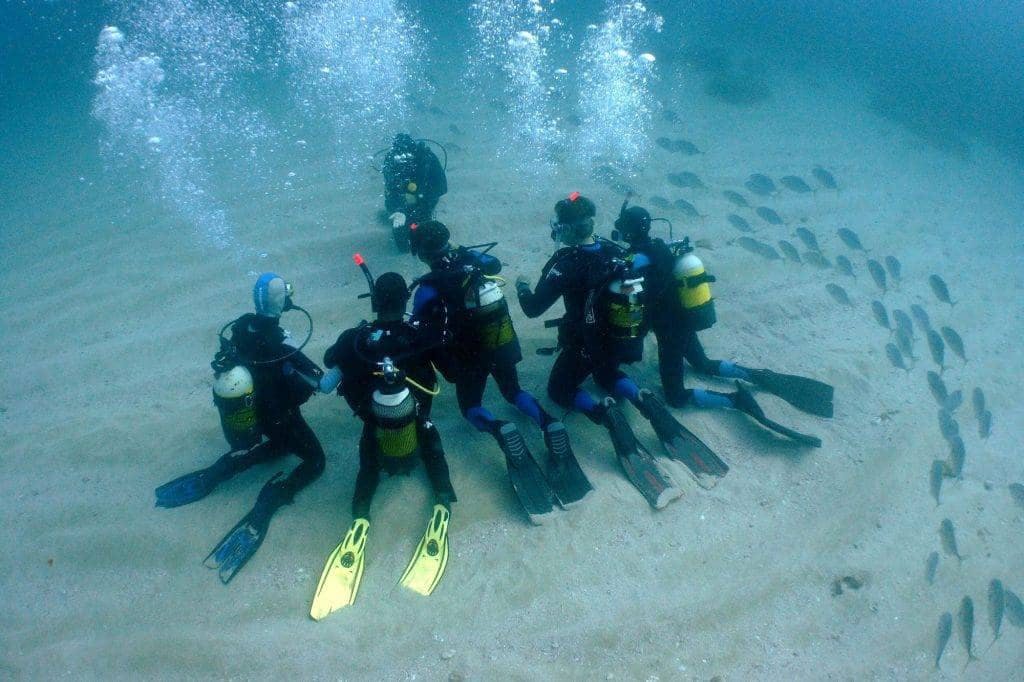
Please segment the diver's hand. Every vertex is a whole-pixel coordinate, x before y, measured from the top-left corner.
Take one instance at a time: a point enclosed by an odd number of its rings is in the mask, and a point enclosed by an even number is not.
[[[404,226],[407,218],[405,213],[399,212],[394,212],[388,217],[391,221],[393,228],[398,228]]]
[[[515,282],[515,286],[517,293],[528,292],[530,291],[530,284],[528,278],[521,274],[517,276]]]

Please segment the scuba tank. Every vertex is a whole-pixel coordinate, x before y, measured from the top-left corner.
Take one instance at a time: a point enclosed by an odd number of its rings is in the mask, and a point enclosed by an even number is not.
[[[502,347],[515,340],[515,333],[507,302],[498,281],[480,276],[469,286],[465,293],[464,306],[466,317],[482,350],[492,351]]]
[[[701,331],[709,328],[715,324],[716,316],[713,299],[709,283],[716,281],[714,276],[708,275],[701,260],[695,255],[687,237],[680,242],[674,242],[671,246],[673,253],[676,257],[673,272],[677,293],[683,312],[683,318],[688,327],[694,331]]]
[[[603,299],[604,315],[607,326],[607,331],[611,337],[618,339],[633,339],[639,337],[644,315],[644,305],[642,297],[644,280],[643,276],[632,278],[621,277],[614,279],[607,285]]]
[[[254,405],[254,385],[251,373],[244,365],[238,364],[218,371],[215,366],[215,378],[213,386],[213,400],[218,409],[222,431],[232,450],[247,450],[259,443],[262,438]]]
[[[371,395],[370,412],[373,418],[375,439],[383,468],[390,473],[407,473],[415,464],[416,460],[413,456],[419,452],[417,429],[417,410],[416,401],[411,391],[405,383],[401,374],[390,358],[384,358],[381,364],[380,379]]]

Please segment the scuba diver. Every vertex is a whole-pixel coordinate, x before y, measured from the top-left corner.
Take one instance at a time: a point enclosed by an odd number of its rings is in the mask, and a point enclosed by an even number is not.
[[[556,203],[550,236],[564,245],[549,260],[534,291],[524,276],[517,278],[517,294],[525,315],[536,319],[562,298],[566,313],[558,322],[545,324],[558,327],[558,353],[548,383],[548,394],[562,408],[579,410],[595,423],[607,427],[618,457],[628,477],[654,508],[662,508],[682,493],[659,469],[650,453],[639,443],[614,398],[629,400],[651,423],[670,456],[684,462],[703,485],[711,485],[729,469],[711,450],[677,421],[651,391],[641,388],[619,368],[642,357],[643,274],[626,261],[622,249],[610,242],[594,238],[595,205],[575,191]],[[610,396],[598,401],[580,385],[590,375]]]
[[[555,499],[564,507],[578,502],[593,489],[575,458],[564,425],[545,411],[533,395],[521,388],[516,367],[523,355],[501,287],[501,261],[483,251],[451,246],[449,229],[439,221],[428,221],[413,226],[410,236],[410,249],[431,271],[417,279],[413,310],[413,321],[436,330],[435,335],[450,332],[450,342],[438,349],[434,359],[442,374],[455,385],[460,412],[477,430],[494,436],[504,453],[512,486],[532,523],[540,524],[546,515],[552,513]],[[530,453],[525,441],[515,424],[498,419],[481,404],[489,375],[493,377],[503,397],[533,421],[542,431],[549,454],[544,474]]]
[[[737,392],[730,393],[684,388],[684,357],[698,373],[749,382],[781,398],[800,409],[816,416],[833,417],[833,386],[812,379],[741,366],[729,361],[708,359],[696,332],[710,328],[717,320],[709,283],[716,279],[707,273],[701,260],[694,254],[688,238],[667,244],[661,239],[650,237],[651,224],[654,219],[647,210],[639,206],[628,206],[628,197],[623,203],[612,234],[613,240],[626,242],[635,267],[644,267],[647,301],[644,332],[653,331],[658,347],[659,369],[667,402],[676,408],[689,404],[707,408],[731,408],[743,411],[765,426],[802,444],[820,448],[820,439],[793,431],[768,419],[749,391],[737,381]]]
[[[401,252],[409,251],[409,226],[432,219],[437,204],[441,196],[447,193],[446,162],[443,166],[437,156],[427,145],[427,140],[414,140],[409,134],[401,133],[396,135],[381,168],[384,179],[385,213],[391,226],[394,242]]]
[[[340,373],[339,392],[364,424],[359,444],[359,466],[352,503],[354,521],[324,567],[309,614],[316,621],[354,602],[362,578],[365,545],[370,524],[370,507],[383,470],[390,475],[410,473],[421,459],[435,496],[428,528],[401,580],[402,585],[425,596],[431,594],[443,575],[447,561],[450,506],[456,499],[439,433],[430,418],[432,399],[437,392],[435,373],[430,362],[430,352],[443,340],[425,335],[424,330],[403,320],[410,293],[400,273],[387,272],[374,280],[361,256],[355,256],[370,285],[371,305],[377,319],[344,331],[324,355],[325,366]]]
[[[292,453],[303,461],[286,477],[279,471],[261,489],[254,507],[221,541],[204,561],[205,565],[218,570],[221,581],[227,584],[256,552],[266,535],[271,517],[281,506],[292,503],[296,493],[318,478],[324,470],[325,456],[319,441],[300,413],[300,406],[308,400],[324,372],[301,351],[312,334],[312,322],[307,311],[292,303],[292,287],[275,273],[264,273],[257,279],[253,292],[256,313],[247,313],[224,326],[220,332],[220,348],[211,364],[214,371],[213,399],[219,411],[222,429],[231,449],[209,467],[188,474],[156,488],[156,506],[170,508],[192,503],[209,495],[218,484],[255,465]],[[309,321],[309,333],[302,345],[295,346],[280,325],[282,312],[298,309]],[[230,339],[223,335],[230,326]]]

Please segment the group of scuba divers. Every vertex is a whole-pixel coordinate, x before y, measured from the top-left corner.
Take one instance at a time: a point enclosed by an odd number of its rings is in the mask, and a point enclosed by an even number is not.
[[[227,584],[262,544],[273,513],[323,473],[325,453],[299,409],[316,392],[338,392],[363,423],[352,508],[353,523],[325,565],[309,612],[316,621],[354,602],[361,580],[372,500],[382,474],[408,473],[422,460],[434,496],[428,527],[400,581],[403,586],[429,596],[444,573],[448,554],[448,523],[455,496],[439,432],[430,417],[433,397],[439,392],[438,372],[454,386],[460,412],[473,427],[493,437],[504,454],[513,491],[532,523],[582,500],[593,488],[573,452],[565,425],[519,384],[517,368],[522,352],[499,275],[503,264],[488,252],[496,244],[454,246],[447,226],[431,217],[439,196],[447,190],[443,167],[424,142],[399,134],[383,165],[387,216],[400,247],[404,245],[430,269],[409,286],[400,273],[388,272],[374,278],[362,256],[353,257],[367,279],[374,318],[344,331],[323,356],[324,371],[301,351],[313,334],[310,314],[292,302],[292,286],[274,272],[260,275],[253,290],[255,310],[223,326],[215,359],[213,393],[230,451],[209,466],[156,488],[157,507],[177,507],[206,497],[220,483],[255,464],[293,453],[302,461],[290,474],[277,473],[264,485],[252,510],[226,535],[204,561]],[[650,235],[653,219],[646,209],[623,202],[610,241],[595,236],[596,204],[576,191],[555,203],[550,237],[562,245],[547,262],[535,287],[520,275],[514,288],[524,315],[537,319],[562,299],[565,315],[544,325],[558,329],[558,347],[537,352],[556,356],[547,385],[548,398],[563,412],[577,411],[609,434],[612,448],[626,475],[653,508],[660,509],[681,493],[633,433],[622,407],[629,403],[651,424],[668,457],[682,462],[701,487],[712,487],[729,466],[677,420],[656,393],[639,386],[622,368],[641,360],[645,334],[654,332],[665,399],[669,405],[736,409],[799,444],[818,448],[821,441],[769,420],[742,381],[775,394],[803,411],[824,417],[833,416],[833,387],[815,380],[708,358],[696,334],[716,322],[709,276],[686,240],[666,242]],[[541,431],[548,454],[535,460],[517,424],[496,418],[482,403],[488,377],[494,378],[502,396]],[[735,393],[683,388],[684,358],[699,373],[735,380]],[[310,331],[299,344],[280,327],[281,315],[293,309],[306,316]],[[588,377],[607,395],[598,399],[581,386]]]

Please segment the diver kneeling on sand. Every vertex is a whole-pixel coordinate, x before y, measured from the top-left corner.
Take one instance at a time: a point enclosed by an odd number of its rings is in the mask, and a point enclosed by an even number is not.
[[[460,412],[475,428],[494,437],[504,453],[512,487],[532,523],[540,524],[545,516],[552,513],[555,499],[565,507],[580,501],[592,488],[576,461],[564,425],[545,411],[534,396],[520,387],[516,365],[522,358],[520,345],[502,289],[501,261],[485,252],[496,244],[474,247],[452,247],[448,228],[438,220],[412,226],[410,249],[431,271],[417,279],[413,310],[413,321],[436,330],[435,335],[450,334],[450,342],[438,349],[435,359],[440,372],[455,385]],[[531,455],[524,439],[514,423],[497,419],[482,403],[488,377],[493,377],[503,397],[531,419],[543,432],[549,455],[544,473]]]
[[[640,332],[643,314],[643,273],[632,268],[617,245],[594,237],[595,205],[576,191],[555,204],[555,217],[551,224],[551,238],[564,244],[549,260],[534,291],[522,275],[517,280],[517,295],[527,317],[539,317],[561,298],[565,307],[565,316],[547,326],[558,326],[558,353],[548,383],[548,394],[562,408],[582,411],[591,421],[608,428],[615,451],[627,475],[652,506],[660,508],[682,493],[660,470],[651,455],[638,442],[614,398],[629,400],[651,423],[670,455],[683,460],[701,476],[712,477],[724,475],[728,467],[691,433],[678,423],[650,391],[642,389],[619,368],[621,364],[637,361],[642,355]],[[610,396],[599,402],[580,386],[590,375]]]
[[[406,133],[397,134],[390,149],[379,152],[387,154],[381,167],[385,188],[385,213],[392,228],[393,239],[397,247],[404,252],[409,249],[409,226],[415,223],[421,223],[431,219],[440,197],[447,193],[446,162],[442,163],[427,144],[428,140],[415,140]]]
[[[386,272],[374,281],[360,255],[355,258],[371,286],[370,298],[377,319],[344,331],[325,355],[325,366],[342,374],[338,391],[363,423],[359,447],[359,466],[352,503],[353,522],[346,535],[328,559],[316,590],[310,613],[316,621],[354,602],[362,577],[365,545],[370,524],[370,507],[383,470],[389,474],[408,474],[421,459],[435,497],[429,526],[401,580],[402,585],[420,594],[429,595],[443,576],[448,554],[448,526],[451,503],[456,501],[440,436],[429,417],[433,395],[437,394],[435,374],[429,356],[442,341],[403,319],[410,293],[401,274]]]
[[[767,419],[749,391],[737,381],[737,392],[730,393],[684,388],[684,357],[698,371],[704,374],[749,382],[780,397],[800,409],[815,415],[829,418],[833,416],[833,387],[817,380],[760,369],[747,368],[725,360],[712,360],[708,358],[696,333],[709,328],[717,321],[709,284],[716,279],[706,273],[703,263],[694,253],[688,238],[667,244],[661,239],[650,237],[652,218],[648,211],[638,206],[628,206],[628,198],[623,203],[612,234],[614,240],[627,242],[634,267],[644,268],[648,304],[645,308],[644,334],[652,330],[657,340],[660,374],[668,403],[676,408],[688,404],[711,408],[731,408],[743,411],[767,427],[803,444],[820,447],[820,439],[793,431]]]
[[[271,517],[281,506],[292,502],[296,493],[320,476],[325,466],[324,452],[314,433],[302,417],[300,407],[312,395],[315,385],[322,380],[331,380],[301,350],[312,334],[312,322],[305,342],[300,346],[294,346],[279,323],[283,311],[297,310],[310,317],[305,310],[293,304],[290,285],[275,273],[265,273],[257,280],[253,293],[256,312],[245,314],[224,326],[220,333],[220,349],[211,364],[215,372],[213,391],[223,430],[231,449],[210,467],[185,475],[156,489],[156,507],[178,507],[206,497],[220,483],[256,464],[293,453],[303,461],[285,479],[280,471],[264,485],[253,508],[222,540],[203,562],[209,567],[218,569],[221,581],[228,583],[258,549],[266,535]],[[223,334],[230,327],[230,339]]]

